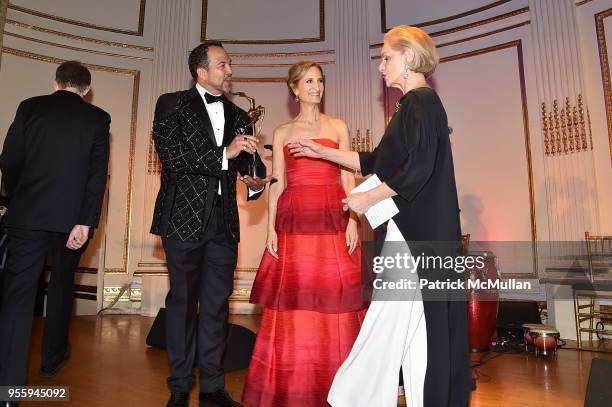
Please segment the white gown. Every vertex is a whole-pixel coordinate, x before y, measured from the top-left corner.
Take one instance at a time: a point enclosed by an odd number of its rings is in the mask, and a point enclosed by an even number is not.
[[[359,334],[349,355],[337,372],[328,396],[328,401],[332,407],[397,407],[399,371],[402,366],[407,404],[411,407],[423,407],[423,392],[427,361],[427,346],[426,323],[419,289],[406,291],[410,297],[405,300],[373,300],[368,310]],[[397,243],[392,244],[387,242],[406,242],[394,221],[390,219],[381,255],[393,256],[397,249]],[[410,278],[418,281],[417,273],[412,273]],[[402,249],[408,251],[407,245]]]

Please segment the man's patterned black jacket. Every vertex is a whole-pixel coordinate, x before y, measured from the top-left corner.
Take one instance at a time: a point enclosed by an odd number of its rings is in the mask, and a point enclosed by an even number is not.
[[[195,86],[189,90],[165,94],[159,97],[156,107],[153,128],[153,139],[162,164],[161,183],[155,206],[152,224],[151,233],[165,237],[190,242],[198,241],[214,208],[215,200],[220,198],[218,194],[218,183],[221,182],[226,231],[228,239],[235,242],[239,242],[239,221],[236,197],[237,171],[247,175],[248,165],[254,158],[246,153],[242,153],[237,157],[228,161],[228,171],[222,171],[223,148],[229,145],[235,136],[236,130],[249,119],[245,112],[233,103],[224,99],[225,128],[222,146],[216,146],[214,131],[203,101]],[[256,162],[263,168],[262,160],[256,155]],[[257,199],[262,193],[257,193],[247,199]]]

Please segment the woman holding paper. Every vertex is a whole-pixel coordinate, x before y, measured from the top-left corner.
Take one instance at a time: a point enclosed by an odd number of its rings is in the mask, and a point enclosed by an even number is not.
[[[399,210],[388,222],[383,253],[396,252],[402,243],[418,257],[425,242],[460,242],[459,212],[446,113],[437,93],[425,81],[434,71],[440,60],[432,40],[426,33],[415,27],[397,26],[385,35],[379,68],[387,87],[399,88],[404,93],[378,146],[371,154],[335,150],[302,138],[288,146],[295,157],[322,158],[378,177],[382,183],[366,192],[355,192],[343,200],[345,208],[360,214],[390,197]],[[376,292],[359,335],[349,356],[337,373],[327,401],[334,407],[395,406],[397,401],[398,373],[402,366],[408,406],[425,406],[468,406],[471,387],[467,338],[467,315],[465,302],[454,292],[415,289],[403,294],[400,302],[392,293],[388,300],[377,301]],[[418,277],[433,280],[456,279],[455,271],[437,270],[428,274],[419,267]]]
[[[298,116],[275,129],[273,143],[273,171],[279,181],[270,186],[267,243],[252,290],[251,302],[264,306],[261,324],[246,381],[243,400],[249,407],[284,406],[319,407],[327,405],[326,400],[335,373],[348,355],[361,327],[367,305],[361,294],[361,259],[356,220],[343,210],[342,201],[355,185],[353,173],[325,160],[292,157],[286,143],[295,138],[307,138],[312,142],[331,149],[345,150],[349,149],[349,136],[346,122],[319,112],[319,108],[324,92],[323,71],[317,63],[304,61],[290,67],[287,83],[291,95],[300,108]]]

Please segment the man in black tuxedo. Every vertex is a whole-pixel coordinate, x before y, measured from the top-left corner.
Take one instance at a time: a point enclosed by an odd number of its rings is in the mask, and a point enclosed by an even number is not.
[[[110,117],[105,111],[82,100],[90,90],[91,76],[87,68],[76,61],[67,61],[57,68],[53,94],[27,99],[19,105],[14,121],[8,130],[0,160],[3,182],[10,198],[10,203],[2,224],[8,237],[8,253],[0,312],[0,386],[24,386],[27,376],[27,360],[36,290],[47,252],[51,256],[52,270],[48,290],[43,341],[41,376],[54,376],[69,358],[68,323],[70,318],[74,287],[73,281],[74,271],[87,242],[98,222],[106,185],[109,154],[109,135]]]
[[[167,260],[170,283],[170,289],[166,299],[166,343],[171,375],[168,379],[171,395],[167,406],[188,406],[189,392],[196,382],[192,370],[196,356],[200,374],[200,406],[242,406],[230,397],[224,389],[224,377],[221,363],[226,341],[229,297],[232,292],[239,237],[239,223],[236,196],[236,183],[237,177],[249,187],[248,199],[257,199],[270,178],[249,177],[249,164],[255,163],[259,174],[265,168],[256,151],[257,139],[250,135],[236,135],[248,127],[248,115],[222,95],[230,89],[232,72],[230,59],[220,42],[210,41],[201,44],[192,51],[189,57],[189,68],[196,84],[190,90],[161,95],[157,102],[153,127],[153,139],[162,164],[161,183],[155,207],[151,232],[161,236]]]

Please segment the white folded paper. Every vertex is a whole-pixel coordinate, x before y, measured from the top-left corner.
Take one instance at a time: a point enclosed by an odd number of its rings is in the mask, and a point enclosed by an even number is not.
[[[365,213],[365,215],[372,228],[374,229],[390,219],[397,214],[399,210],[394,202],[391,198],[387,198],[370,207]],[[380,179],[374,174],[351,191],[351,193],[361,192],[365,192],[370,190],[381,184]]]

